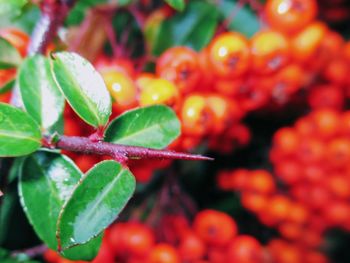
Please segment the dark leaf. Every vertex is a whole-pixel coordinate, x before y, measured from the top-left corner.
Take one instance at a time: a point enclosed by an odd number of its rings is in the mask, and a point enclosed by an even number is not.
[[[61,242],[62,248],[65,249],[72,247],[78,244],[84,244],[99,234],[115,220],[128,201],[131,197],[135,189],[135,179],[129,170],[125,169],[118,163],[114,161],[104,161],[94,166],[84,177],[74,191],[72,195],[68,200],[61,211],[58,226],[58,230],[57,234]]]

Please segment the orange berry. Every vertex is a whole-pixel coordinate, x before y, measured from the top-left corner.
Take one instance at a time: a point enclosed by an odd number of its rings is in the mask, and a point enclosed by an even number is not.
[[[286,33],[293,33],[303,28],[311,22],[315,18],[317,11],[317,2],[314,0],[268,0],[266,4],[265,9],[266,18],[268,22],[272,27],[282,31]]]
[[[165,243],[160,243],[153,247],[153,248],[150,252],[148,263],[180,263],[181,261],[177,250],[172,246]]]
[[[327,146],[327,155],[329,164],[334,167],[341,167],[345,166],[350,163],[350,139],[344,138],[333,138],[335,139],[331,140]]]
[[[325,146],[323,142],[317,139],[311,138],[307,138],[299,142],[299,147],[296,153],[298,154],[298,160],[306,164],[313,164],[322,161],[325,156]]]
[[[214,114],[208,104],[207,100],[204,96],[200,95],[188,95],[184,100],[180,113],[180,117],[182,125],[182,130],[185,135],[194,135],[199,136],[203,135],[210,130],[213,124]]]
[[[300,181],[302,179],[301,174],[302,170],[299,163],[295,160],[287,158],[285,159],[280,160],[274,164],[274,168],[276,175],[286,183],[291,185],[296,183]]]
[[[287,220],[293,223],[299,224],[304,224],[307,220],[309,216],[309,213],[306,207],[298,203],[296,203],[294,202],[290,204],[290,210]]]
[[[350,136],[350,111],[345,111],[341,116],[339,122],[339,128],[342,134],[348,136]]]
[[[179,93],[175,85],[171,82],[164,79],[159,78],[153,79],[148,81],[146,86],[141,90],[140,97],[140,106],[146,106],[158,104],[164,104],[168,106],[176,108],[178,103],[179,97]]]
[[[259,242],[254,238],[250,236],[246,235],[242,235],[235,237],[230,243],[228,247],[228,258],[229,262],[256,263],[262,263],[263,261],[263,249]]]
[[[248,190],[259,193],[266,194],[272,194],[275,190],[275,185],[274,180],[271,174],[268,172],[264,170],[255,170],[250,173],[247,183],[247,190]]]
[[[334,85],[322,85],[314,87],[313,87],[310,92],[308,97],[308,101],[311,108],[316,110],[319,109],[328,109],[341,110],[344,106],[344,95],[342,89]]]
[[[292,50],[292,55],[297,61],[302,62],[313,62],[312,59],[316,59],[316,56],[319,49],[325,36],[327,31],[327,27],[323,23],[319,22],[314,22],[309,25],[296,35],[293,38],[291,42]]]
[[[350,184],[347,178],[340,174],[339,175],[335,174],[336,175],[329,176],[327,180],[327,184],[326,187],[328,187],[330,191],[335,197],[343,199],[346,199],[350,197]]]
[[[186,93],[191,91],[196,88],[198,84],[201,77],[201,72],[199,66],[198,56],[195,52],[188,48],[179,46],[168,49],[160,57],[157,62],[156,69],[157,75],[162,78],[166,79],[174,83],[181,92]]]
[[[233,106],[235,105],[233,101],[232,102],[222,96],[214,94],[212,94],[207,96],[206,101],[207,99],[207,104],[213,114],[212,132],[215,134],[221,133],[225,128],[229,126],[231,118],[232,118],[231,113],[231,103]]]
[[[188,232],[181,238],[180,243],[178,248],[180,256],[183,261],[193,261],[202,259],[206,252],[206,247],[204,243],[198,236],[191,232]]]
[[[248,70],[250,62],[250,55],[249,44],[247,40],[244,36],[239,33],[229,32],[217,36],[210,45],[208,53],[209,53],[209,62],[213,71],[214,75],[218,76],[222,78],[231,79],[235,77],[240,76]]]
[[[136,105],[137,99],[136,101],[137,95],[137,89],[135,84],[131,78],[125,74],[121,72],[113,71],[105,71],[101,73],[101,74],[112,97],[115,102],[115,106],[121,111],[129,109]]]
[[[348,79],[349,66],[347,61],[343,58],[333,58],[332,60],[327,63],[323,71],[323,76],[330,82],[335,84],[342,85],[346,84],[346,83]]]
[[[284,102],[289,96],[293,94],[301,88],[303,83],[303,69],[297,64],[289,64],[277,72],[273,77],[273,85],[272,96],[277,99],[278,102]]]
[[[298,135],[294,129],[290,128],[282,128],[277,131],[273,137],[274,147],[280,151],[284,154],[291,154],[295,153],[299,146],[300,140]]]
[[[288,41],[285,36],[275,31],[269,30],[257,32],[252,38],[251,41],[252,63],[253,69],[256,73],[261,74],[268,74],[276,71],[284,66],[288,62],[290,49]]]
[[[217,246],[226,245],[237,233],[237,226],[234,220],[228,215],[222,212],[207,209],[202,211],[198,213],[194,219],[193,224],[193,228],[197,235],[205,242],[210,245],[219,245]]]
[[[238,169],[232,172],[230,180],[230,185],[232,185],[233,189],[240,191],[245,190],[248,184],[249,177],[251,172],[245,169]]]
[[[133,78],[135,74],[134,66],[131,60],[127,59],[123,59],[117,58],[119,59],[111,58],[107,57],[103,55],[100,55],[96,60],[94,64],[97,70],[101,73],[107,71],[119,72]]]
[[[259,193],[243,192],[241,196],[241,202],[244,207],[249,210],[255,213],[263,213],[263,212],[268,204],[268,200],[264,194]]]
[[[291,204],[290,200],[286,197],[282,195],[274,195],[268,202],[268,206],[266,210],[266,213],[276,222],[280,222],[284,220],[288,217],[289,211]]]
[[[324,138],[328,138],[335,135],[338,131],[338,127],[340,119],[339,115],[336,111],[325,109],[323,110],[316,111],[311,114],[312,120],[316,130],[314,131],[319,135]]]
[[[135,80],[135,82],[137,87],[140,91],[147,87],[150,82],[151,81],[155,79],[156,79],[155,75],[151,73],[141,73],[140,76],[139,74]]]
[[[296,240],[300,238],[302,238],[303,231],[303,227],[301,225],[293,223],[287,222],[285,222],[280,225],[279,225],[278,229],[281,235],[282,236],[287,239],[292,240]]]

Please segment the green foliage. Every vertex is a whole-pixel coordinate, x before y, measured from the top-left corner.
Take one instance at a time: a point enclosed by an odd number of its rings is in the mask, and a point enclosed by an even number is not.
[[[125,6],[130,4],[135,0],[85,0],[83,1],[78,1],[67,17],[66,24],[71,25],[77,25],[81,23],[85,17],[85,16],[89,9],[99,5],[102,5],[107,4],[112,5]]]
[[[13,27],[19,28],[20,29],[28,33],[31,33],[37,21],[40,16],[40,10],[38,6],[33,4],[27,4],[17,13],[19,14],[14,17],[4,16],[0,16],[0,28]],[[3,0],[6,1],[8,0]]]
[[[76,185],[82,177],[82,173],[76,166],[72,160],[61,154],[43,151],[41,151],[29,156],[24,162],[21,171],[19,183],[19,190],[21,198],[21,203],[28,218],[40,238],[52,249],[57,250],[58,246],[56,238],[56,233],[58,217],[63,205],[71,195]],[[65,252],[65,256],[74,259],[78,259],[90,260],[95,257],[101,242],[101,238],[97,238],[84,246],[76,247],[73,251]]]
[[[0,37],[0,69],[19,67],[16,82],[11,80],[0,88],[0,93],[10,89],[15,82],[18,86],[25,111],[0,102],[0,157],[10,157],[25,156],[14,160],[7,178],[5,192],[0,208],[0,229],[8,229],[14,214],[13,209],[15,205],[19,206],[18,197],[25,213],[22,219],[27,218],[38,236],[50,249],[61,250],[62,256],[74,260],[92,260],[97,254],[102,241],[103,232],[119,215],[133,194],[136,186],[135,178],[129,170],[115,161],[105,161],[98,164],[85,175],[79,170],[72,160],[58,152],[39,150],[42,144],[42,133],[62,132],[63,122],[63,111],[66,99],[77,114],[87,123],[96,128],[106,127],[111,113],[111,98],[102,77],[87,60],[75,53],[61,52],[53,54],[50,59],[39,54],[23,60],[15,48]],[[144,108],[140,108],[126,112],[111,122],[105,133],[105,140],[112,143],[161,149],[167,146],[180,135],[180,123],[172,109],[164,106],[157,105]],[[177,42],[172,41],[172,45],[182,44],[198,49],[202,48],[212,35],[216,26],[217,14],[208,11],[212,5],[199,1],[190,4],[184,12],[191,15],[192,19],[188,20],[180,14],[174,17],[174,21],[169,24],[175,35],[182,31],[176,24],[182,21],[181,26],[190,26],[181,34],[176,36]],[[18,25],[27,32],[31,32],[33,25],[32,21],[36,21],[39,15],[38,9],[29,4],[25,0],[13,1],[0,1],[0,7],[11,11],[10,16],[0,18],[0,23]],[[70,17],[80,11],[83,17],[87,9],[100,4],[123,5],[131,4],[131,0],[90,0],[78,2]],[[0,250],[0,262],[30,262],[28,258],[9,258],[7,251],[2,255]],[[180,11],[185,8],[184,0],[167,0],[169,4]],[[0,244],[9,236],[9,231],[0,231]],[[205,23],[205,30],[198,24]]]
[[[88,242],[84,244],[72,247],[72,248],[62,251],[61,254],[62,256],[71,260],[87,260],[89,261],[95,258],[98,253],[102,243],[103,233],[92,239]]]
[[[200,50],[208,44],[214,35],[218,22],[219,15],[215,6],[204,1],[190,1],[183,12],[176,15],[166,20],[161,24],[161,28],[155,41],[152,45],[152,51],[154,55],[159,55],[164,52],[168,48],[174,46],[184,45],[194,49],[195,50]]]
[[[185,1],[183,0],[165,0],[165,2],[166,2],[172,7],[175,9],[180,10],[178,11],[182,11],[185,7]]]
[[[0,157],[11,157],[25,155],[29,154],[33,152],[39,148],[41,144],[41,132],[39,127],[35,121],[26,113],[16,108],[4,103],[0,103]]]
[[[238,1],[227,0],[219,1],[218,9],[222,15],[226,19],[230,19],[232,12],[235,12],[232,20],[229,25],[229,29],[239,32],[243,34],[248,37],[252,36],[260,29],[260,25],[259,18],[248,6],[239,7],[236,11]]]
[[[78,115],[87,123],[95,127],[105,126],[111,113],[111,99],[106,86],[101,76],[88,61],[77,54],[68,52],[60,52],[54,54],[52,60],[52,71],[57,84],[69,103]]]
[[[16,48],[11,45],[8,41],[1,37],[0,38],[0,69],[4,69],[11,68],[18,66],[21,62],[21,57],[19,53]]]
[[[5,82],[2,86],[0,84],[0,94],[6,93],[7,92],[13,88],[15,83],[15,79],[10,79],[10,80]]]
[[[14,17],[19,15],[21,12],[21,8],[29,1],[25,0],[0,0],[0,17],[6,16],[10,17]]]
[[[57,233],[63,249],[88,242],[92,238],[99,234],[110,224],[115,220],[128,201],[131,197],[135,189],[135,179],[129,170],[125,169],[118,163],[114,161],[105,161],[98,164],[91,169],[78,184],[73,193],[64,206],[60,214]]]
[[[64,108],[64,97],[56,85],[51,73],[50,65],[50,61],[41,55],[37,55],[32,57],[27,58],[20,67],[18,79],[19,86],[24,106],[26,110],[38,123],[45,130],[49,129],[55,125],[59,120]]]
[[[160,149],[167,147],[170,143],[178,137],[180,133],[180,123],[175,114],[174,111],[167,107],[162,105],[156,105],[143,108],[140,108],[126,112],[111,122],[106,131],[105,136],[105,140],[112,143],[153,148]]]

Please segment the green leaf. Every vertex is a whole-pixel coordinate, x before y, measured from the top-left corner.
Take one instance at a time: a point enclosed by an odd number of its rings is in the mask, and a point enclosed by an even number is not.
[[[15,79],[13,79],[15,78],[11,79],[3,84],[4,85],[0,86],[0,94],[6,93],[7,92],[13,88],[15,84]]]
[[[27,4],[18,12],[21,13],[17,16],[13,17],[4,16],[0,16],[0,28],[15,27],[29,34],[32,32],[40,16],[40,10],[38,6],[33,4]]]
[[[72,247],[72,248],[62,251],[61,254],[62,256],[71,260],[83,260],[90,261],[95,258],[99,251],[102,243],[103,234],[99,235],[88,242],[84,244]]]
[[[8,236],[10,234],[8,225],[9,226],[11,218],[13,215],[13,210],[17,196],[18,196],[16,191],[12,191],[14,190],[13,189],[6,191],[6,193],[2,198],[1,196],[0,217],[0,230],[1,228],[0,235],[0,246]]]
[[[185,45],[195,50],[200,50],[208,44],[212,38],[215,32],[219,16],[216,7],[213,5],[203,1],[190,1],[183,12],[176,15],[169,19],[165,20],[162,24],[159,32],[154,44],[152,46],[153,48],[152,53],[158,56],[171,46]]]
[[[18,178],[23,162],[24,158],[15,158],[9,171],[0,170],[0,174],[7,174],[5,193],[1,198],[0,213],[0,247],[9,236],[15,234],[11,230],[11,222],[13,225],[13,218],[15,215],[18,219],[18,213],[16,213],[16,206],[18,202],[18,194],[16,185],[16,179]],[[4,162],[5,158],[1,160],[4,161],[0,165],[2,167],[7,165]]]
[[[38,149],[41,145],[41,133],[40,129],[35,121],[26,113],[14,107],[0,102],[0,157],[13,157],[17,156],[26,155],[33,152]]]
[[[229,29],[239,32],[243,34],[248,37],[252,37],[254,34],[260,30],[259,16],[255,13],[247,6],[243,6],[238,9],[229,25]],[[218,8],[220,12],[224,18],[229,18],[234,10],[236,9],[237,1],[228,0],[224,0],[219,2]]]
[[[19,15],[22,7],[27,3],[27,0],[0,0],[0,17],[5,16],[13,17]]]
[[[63,249],[87,242],[102,231],[115,220],[128,201],[131,197],[135,189],[135,179],[129,170],[125,169],[118,163],[114,161],[104,161],[94,166],[84,177],[74,191],[72,195],[64,206],[61,212],[58,224],[58,230],[57,234],[61,242]]]
[[[163,105],[155,105],[125,112],[117,118],[112,121],[105,132],[105,141],[118,144],[147,147],[151,148],[160,149],[167,147],[170,143],[180,135],[180,123],[176,115],[172,109]]]
[[[21,95],[25,109],[38,123],[43,129],[47,130],[56,124],[59,120],[64,108],[64,97],[58,88],[52,76],[50,66],[50,61],[43,56],[37,54],[36,56],[30,57],[25,60],[21,66],[19,71],[18,80]]]
[[[12,68],[18,66],[21,62],[22,59],[19,53],[16,48],[11,45],[8,41],[1,37],[0,38],[0,69],[5,69]]]
[[[40,151],[30,156],[25,160],[23,165],[19,183],[19,190],[21,198],[21,203],[28,218],[40,238],[52,249],[57,250],[57,243],[55,234],[56,230],[56,225],[60,209],[72,192],[75,186],[82,176],[81,172],[69,158],[63,155],[44,151]]]
[[[29,220],[39,237],[52,249],[57,250],[58,246],[56,235],[57,224],[59,213],[64,203],[70,196],[74,188],[81,178],[83,174],[72,161],[66,156],[56,153],[45,151],[40,151],[26,158],[23,164],[19,184],[19,192],[22,206]],[[75,260],[76,259],[90,260],[96,256],[99,247],[101,243],[101,236],[83,246],[74,248],[74,250],[65,252],[64,256]]]
[[[87,60],[75,53],[65,52],[54,53],[52,60],[52,71],[56,82],[71,106],[78,115],[86,122],[94,127],[105,126],[111,113],[111,98],[106,86],[101,76]]]
[[[185,5],[185,4],[184,0],[165,0],[165,2],[166,2],[172,7],[177,10],[182,11],[184,9]]]

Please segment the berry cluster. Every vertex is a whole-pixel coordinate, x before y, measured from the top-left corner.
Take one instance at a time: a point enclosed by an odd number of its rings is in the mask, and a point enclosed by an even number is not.
[[[345,112],[341,113],[331,110],[318,110],[298,120],[293,127],[285,128],[280,129],[274,136],[270,158],[273,163],[276,176],[286,184],[291,195],[297,200],[307,206],[313,216],[309,220],[310,225],[317,226],[322,230],[332,227],[338,227],[349,230],[350,208],[349,202],[350,194],[349,172],[350,156],[350,112]]]
[[[227,214],[213,210],[204,210],[196,214],[191,224],[183,215],[163,215],[159,226],[130,221],[116,223],[106,231],[101,249],[94,263],[124,262],[137,263],[141,262],[156,263],[168,262],[257,263],[271,262],[282,263],[321,263],[329,261],[320,251],[326,230],[336,227],[350,232],[350,112],[341,112],[345,105],[345,98],[350,96],[350,78],[348,74],[350,67],[350,44],[321,21],[316,20],[317,10],[316,0],[267,0],[261,17],[268,25],[249,39],[240,33],[218,31],[207,47],[197,52],[187,47],[179,46],[170,48],[155,60],[155,69],[153,73],[138,71],[136,61],[127,58],[100,56],[93,63],[103,77],[113,100],[112,118],[132,108],[157,104],[164,104],[173,108],[182,123],[182,135],[168,148],[180,151],[189,151],[205,141],[210,149],[229,154],[236,146],[243,146],[249,143],[251,134],[247,126],[242,123],[243,118],[254,111],[269,108],[273,105],[284,105],[305,91],[308,105],[313,111],[309,115],[298,120],[293,127],[282,128],[274,135],[270,158],[273,165],[274,175],[267,171],[242,169],[221,172],[217,178],[220,189],[240,192],[242,206],[255,214],[263,224],[278,229],[281,239],[273,239],[265,246],[251,236],[239,234],[236,222]],[[155,170],[169,166],[169,161],[151,161],[147,160],[127,163],[139,182],[148,182]],[[88,137],[93,131],[77,117],[68,104],[64,113],[64,135]],[[0,35],[16,47],[21,56],[25,57],[29,39],[26,34],[16,29],[0,29]],[[96,163],[109,157],[64,152],[71,157],[84,173]],[[0,73],[0,87],[12,80],[16,74],[15,69],[2,69]],[[52,263],[70,263],[51,250],[45,253],[46,261]],[[8,102],[11,96],[10,92],[0,95],[0,102]],[[169,11],[166,16],[173,15]]]
[[[276,185],[274,177],[268,172],[264,170],[255,170],[237,169],[239,170],[221,172],[218,176],[218,184],[221,189],[236,191],[240,193],[243,207],[257,215],[258,219],[266,226],[276,228],[282,237],[305,249],[313,250],[321,245],[323,230],[318,229],[312,220],[313,216],[312,210],[305,204],[293,198],[286,193],[282,192]]]
[[[29,36],[25,33],[17,29],[13,28],[2,28],[4,29],[0,29],[0,37],[1,37],[8,41],[11,45],[15,47],[21,56],[26,57],[27,47],[29,43]],[[4,69],[0,70],[0,87],[5,86],[15,78],[16,74],[16,69],[12,68],[8,69]],[[0,94],[0,102],[4,102],[7,103],[10,101],[11,93],[7,92],[3,94]]]
[[[280,128],[274,135],[272,148],[270,152],[270,157],[274,168],[275,178],[268,172],[264,170],[250,170],[242,169],[226,172],[221,172],[218,177],[219,187],[225,190],[233,190],[241,193],[241,200],[244,207],[257,215],[261,222],[268,226],[277,228],[281,236],[303,247],[316,248],[322,244],[325,232],[333,228],[340,228],[349,232],[350,208],[349,202],[350,194],[350,177],[349,173],[350,153],[350,112],[340,112],[328,109],[314,111],[298,120],[293,127]]]
[[[156,231],[144,224],[136,222],[117,223],[107,230],[103,240],[102,248],[93,263],[105,263],[122,262],[137,263],[141,262],[156,263],[207,262],[219,263],[228,262],[238,262],[253,263],[266,262],[266,249],[254,237],[247,235],[239,235],[236,222],[228,215],[222,212],[207,209],[197,213],[191,226],[185,217],[177,215],[168,215],[163,217],[160,223],[168,225],[163,232],[158,229],[162,229],[159,225]],[[46,261],[50,263],[68,263],[69,261],[62,259],[54,252],[49,250],[45,255]]]
[[[186,47],[175,47],[167,50],[157,61],[155,74],[147,73],[136,73],[133,65],[130,61],[123,59],[118,60],[101,57],[95,63],[97,68],[101,73],[114,100],[113,108],[116,115],[136,106],[146,106],[156,104],[164,104],[173,108],[181,120],[182,126],[182,136],[170,147],[179,150],[189,150],[198,145],[204,137],[210,140],[212,148],[218,145],[216,139],[220,137],[228,142],[226,151],[230,151],[235,144],[245,144],[249,141],[250,135],[249,130],[239,122],[246,112],[234,98],[230,98],[219,92],[203,90],[203,82],[208,70],[207,65],[203,65],[199,54]]]

